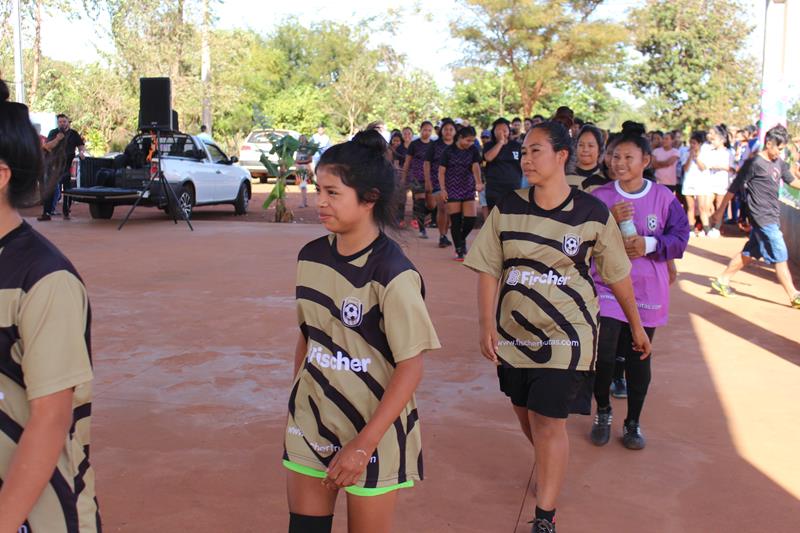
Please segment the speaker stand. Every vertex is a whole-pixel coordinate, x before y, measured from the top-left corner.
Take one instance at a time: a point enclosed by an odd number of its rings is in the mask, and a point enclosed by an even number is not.
[[[177,214],[180,213],[181,218],[186,222],[190,230],[194,231],[193,227],[185,212],[181,209],[175,192],[169,184],[161,168],[161,155],[158,136],[156,132],[153,153],[158,155],[156,172],[152,173],[152,164],[150,178],[118,227],[118,232],[123,228],[143,198],[145,193],[151,190],[151,186],[155,181],[159,182],[167,202],[168,210],[172,217],[175,224],[178,224],[178,218]],[[148,159],[147,163],[152,163],[152,155]]]

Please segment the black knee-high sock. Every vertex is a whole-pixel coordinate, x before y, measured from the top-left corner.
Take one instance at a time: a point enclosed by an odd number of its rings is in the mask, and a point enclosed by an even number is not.
[[[426,203],[424,199],[414,199],[413,208],[414,216],[419,226],[419,230],[423,231],[425,227],[425,219],[427,211]]]
[[[604,409],[610,407],[610,387],[614,370],[614,363],[598,360],[596,363],[596,368],[594,388],[594,396],[597,403],[598,407]]]
[[[462,224],[462,242],[465,247],[466,245],[467,237],[471,232],[474,228],[476,221],[476,217],[472,216],[464,216]]]
[[[434,207],[433,209],[429,209],[428,211],[430,214],[432,223],[436,223],[437,219],[438,211],[438,207]]]
[[[631,348],[632,342],[632,337],[629,326],[621,330],[618,348],[618,354],[625,349],[625,371],[627,379],[628,411],[625,421],[634,421],[638,423],[648,390],[651,379],[651,356],[641,361],[640,354]],[[646,327],[645,330],[648,336],[652,340],[656,328]]]
[[[290,523],[288,533],[331,533],[332,527],[333,515],[325,516],[312,516],[290,513]]]
[[[625,357],[616,356],[613,375],[614,380],[618,380],[624,378],[625,366]]]
[[[451,225],[451,233],[453,241],[456,251],[462,250],[463,245],[463,240],[462,225],[463,217],[462,213],[455,213],[450,215]]]

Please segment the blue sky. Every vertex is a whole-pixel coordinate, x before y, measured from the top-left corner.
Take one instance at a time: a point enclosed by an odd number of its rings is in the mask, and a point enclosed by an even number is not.
[[[393,0],[386,1],[364,0],[305,0],[296,4],[289,2],[254,2],[250,0],[224,0],[217,8],[218,26],[225,28],[250,28],[262,33],[269,32],[276,23],[289,16],[296,16],[305,24],[325,19],[350,22],[381,14],[390,9],[400,9],[405,14],[397,35],[378,34],[373,37],[374,41],[388,43],[405,56],[411,66],[425,70],[444,88],[451,87],[452,81],[449,65],[460,58],[459,42],[449,37],[449,22],[460,14],[457,0],[431,0],[421,3]],[[96,47],[107,48],[91,23],[50,18],[44,21],[43,46],[45,55],[66,60],[92,61],[97,58]],[[751,13],[742,14],[758,25],[751,39],[751,52],[760,58],[763,35],[763,0],[748,0],[752,6]],[[628,9],[640,4],[642,0],[607,0],[598,10],[597,16],[623,21]],[[47,31],[57,25],[59,31]],[[72,36],[65,40],[64,35]]]

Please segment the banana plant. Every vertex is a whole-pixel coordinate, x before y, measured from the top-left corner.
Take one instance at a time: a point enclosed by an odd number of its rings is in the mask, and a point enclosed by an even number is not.
[[[263,209],[268,209],[274,201],[276,208],[275,222],[293,222],[293,213],[286,205],[286,179],[294,173],[295,161],[295,154],[299,146],[299,141],[290,135],[279,136],[273,133],[268,136],[272,146],[269,153],[263,151],[260,160],[270,174],[277,177],[275,186],[263,204]],[[277,164],[269,159],[268,155],[276,155],[278,160]]]

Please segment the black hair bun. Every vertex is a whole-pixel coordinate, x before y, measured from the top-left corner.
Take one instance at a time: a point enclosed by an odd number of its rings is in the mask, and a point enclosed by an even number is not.
[[[8,101],[10,97],[10,92],[8,87],[5,81],[1,80],[0,81],[0,103],[2,103]]]
[[[388,146],[384,138],[381,133],[375,130],[367,130],[359,132],[353,137],[352,142],[359,146],[374,152],[377,155],[383,156],[388,148]]]
[[[630,121],[625,121],[622,125],[622,133],[625,135],[646,135],[646,129],[644,124],[628,120]]]

